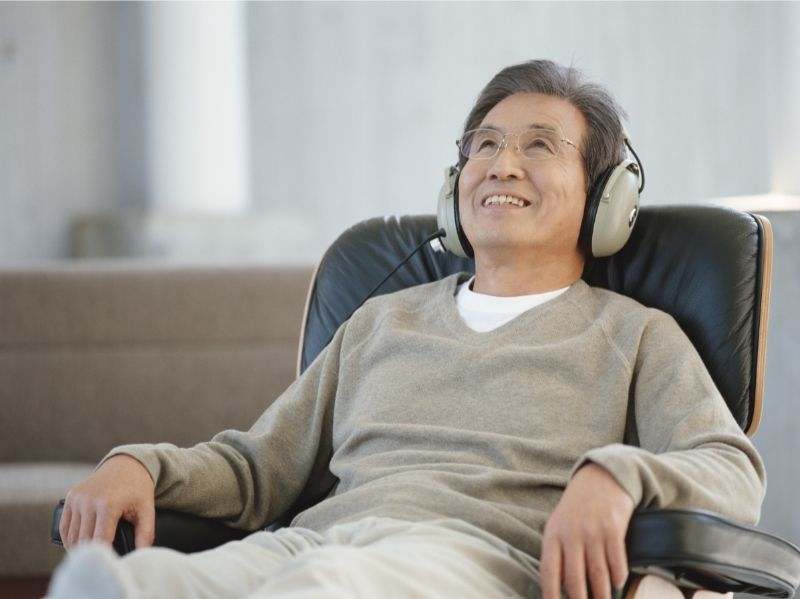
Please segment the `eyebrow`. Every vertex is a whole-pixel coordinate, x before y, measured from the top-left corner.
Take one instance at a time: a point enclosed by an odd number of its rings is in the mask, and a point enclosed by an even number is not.
[[[547,130],[555,133],[559,133],[555,128],[549,125],[541,123],[530,123],[526,128],[539,128]],[[479,126],[482,128],[486,128],[495,130],[501,133],[506,133],[502,128],[492,124],[483,124]]]

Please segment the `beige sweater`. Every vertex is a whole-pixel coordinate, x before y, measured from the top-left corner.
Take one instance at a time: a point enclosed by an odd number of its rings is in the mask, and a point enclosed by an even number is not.
[[[232,526],[253,531],[275,520],[288,509],[308,481],[324,499],[298,515],[291,524],[320,531],[337,523],[374,515],[414,520],[447,517],[461,518],[539,558],[544,525],[577,468],[588,459],[606,468],[640,507],[704,508],[745,524],[757,524],[766,487],[766,471],[757,450],[736,423],[692,344],[671,316],[627,297],[577,280],[565,292],[489,332],[474,332],[459,318],[454,295],[457,285],[471,276],[464,271],[437,281],[370,299],[345,322],[307,370],[274,400],[248,431],[226,430],[188,449],[166,443],[124,445],[113,449],[104,459],[122,452],[141,460],[156,482],[156,506],[219,519]]]

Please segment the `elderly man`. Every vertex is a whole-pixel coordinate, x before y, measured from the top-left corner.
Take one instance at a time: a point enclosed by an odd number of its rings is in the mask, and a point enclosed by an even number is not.
[[[603,88],[584,81],[578,72],[547,61],[532,61],[502,69],[485,87],[467,119],[460,145],[458,204],[463,230],[474,252],[475,276],[462,272],[431,283],[368,299],[340,328],[310,366],[247,431],[226,430],[191,449],[164,443],[114,447],[91,476],[68,491],[60,532],[70,552],[51,582],[51,597],[342,597],[469,597],[530,596],[609,599],[628,579],[624,539],[630,518],[636,506],[705,508],[747,524],[757,523],[767,481],[761,457],[734,420],[695,349],[672,317],[614,292],[588,285],[581,278],[587,256],[578,242],[588,193],[602,173],[625,155],[620,109]],[[218,519],[234,527],[257,532],[212,550],[188,555],[153,546],[155,505]],[[290,526],[273,532],[258,530],[283,514],[307,484],[322,500],[295,517]],[[120,517],[134,523],[137,550],[121,559],[108,548]]]

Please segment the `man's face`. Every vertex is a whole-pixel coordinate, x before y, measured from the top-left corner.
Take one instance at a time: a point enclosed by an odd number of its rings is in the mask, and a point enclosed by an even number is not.
[[[519,258],[521,254],[530,255],[574,258],[580,255],[577,244],[586,198],[586,182],[582,157],[576,148],[561,141],[558,155],[545,161],[535,161],[516,153],[516,140],[512,135],[506,148],[492,159],[469,159],[462,169],[458,184],[460,219],[465,232],[475,252],[476,261],[482,258],[501,259],[505,256]],[[480,126],[493,125],[505,133],[522,131],[535,122],[555,127],[566,138],[582,149],[586,128],[585,119],[578,109],[565,100],[536,93],[518,93],[505,98],[488,112]],[[530,203],[522,208],[510,206],[483,206],[486,196],[503,192],[526,200]]]

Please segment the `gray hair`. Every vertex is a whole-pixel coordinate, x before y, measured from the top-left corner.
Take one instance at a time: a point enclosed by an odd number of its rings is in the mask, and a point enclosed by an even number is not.
[[[585,139],[576,142],[585,158],[584,163],[588,193],[594,186],[603,173],[623,160],[626,154],[622,124],[622,119],[628,120],[627,114],[604,87],[598,84],[586,81],[583,74],[573,67],[565,67],[549,60],[532,60],[506,67],[494,76],[481,92],[466,120],[464,132],[479,127],[488,112],[498,103],[512,94],[533,92],[565,99],[578,109],[588,122]],[[459,153],[459,170],[468,160]]]

